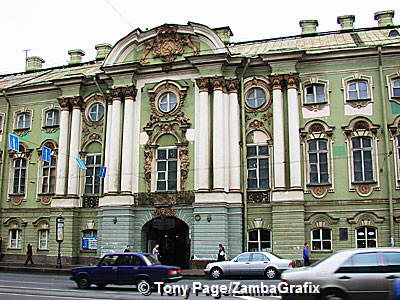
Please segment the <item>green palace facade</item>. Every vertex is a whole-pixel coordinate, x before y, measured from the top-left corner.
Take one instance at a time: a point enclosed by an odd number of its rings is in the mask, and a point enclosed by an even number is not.
[[[69,50],[69,64],[45,69],[41,57],[27,57],[26,72],[0,75],[0,201],[0,233],[5,261],[23,261],[27,242],[33,245],[35,263],[56,263],[58,245],[55,234],[56,218],[64,217],[64,238],[61,249],[64,264],[86,264],[106,253],[123,251],[127,244],[135,251],[151,251],[155,244],[160,244],[163,263],[197,268],[216,258],[218,243],[224,244],[230,258],[243,251],[271,251],[288,258],[301,259],[303,242],[310,242],[312,258],[320,258],[344,248],[400,246],[400,27],[393,24],[394,11],[375,12],[373,28],[354,28],[355,15],[337,17],[337,31],[318,32],[316,20],[300,20],[299,35],[257,41],[231,42],[232,33],[229,27],[211,29],[205,25],[190,22],[186,25],[167,24],[145,31],[136,29],[113,45],[96,44],[97,57],[83,63],[84,50]],[[20,137],[20,152],[9,150],[8,139],[9,133]],[[51,148],[51,162],[42,161],[42,146]],[[101,166],[108,168],[104,179],[99,176]],[[84,162],[87,169],[79,168],[77,157]]]

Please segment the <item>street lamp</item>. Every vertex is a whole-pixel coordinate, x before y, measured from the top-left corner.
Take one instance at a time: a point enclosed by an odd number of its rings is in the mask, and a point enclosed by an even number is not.
[[[63,242],[64,236],[64,218],[61,216],[60,216],[56,218],[56,240],[58,243],[58,249],[57,266],[55,267],[60,268],[62,267],[61,256],[61,243]]]

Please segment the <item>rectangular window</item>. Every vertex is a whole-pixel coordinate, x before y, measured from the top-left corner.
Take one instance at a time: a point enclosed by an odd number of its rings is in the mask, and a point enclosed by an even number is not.
[[[39,230],[38,233],[38,240],[39,250],[48,250],[48,246],[49,230]]]
[[[21,249],[21,230],[17,229],[11,229],[9,232],[9,248],[12,249]]]
[[[374,181],[373,166],[373,161],[372,156],[373,158],[372,138],[368,137],[356,137],[351,140],[352,149],[353,167],[353,178],[354,182],[370,182]]]
[[[316,139],[308,141],[308,157],[309,179],[309,184],[328,184],[330,179],[329,178],[328,152],[328,140]]]
[[[41,193],[54,193],[55,191],[56,171],[56,156],[51,156],[51,162],[42,161],[42,176]]]
[[[159,148],[157,150],[156,173],[157,171],[156,190],[159,191],[177,191],[177,175],[178,161],[177,157],[178,151],[176,148]]]
[[[59,126],[59,111],[57,110],[51,110],[46,112],[46,119],[45,126],[50,126],[48,127],[55,126]]]
[[[332,250],[332,240],[331,229],[324,228],[320,228],[318,229],[312,230],[312,250],[315,251],[328,251]]]
[[[4,132],[3,131],[3,115],[0,115],[0,133]]]
[[[86,167],[87,167],[85,175],[85,194],[90,195],[99,195],[100,193],[100,179],[99,175],[101,166],[101,154],[88,154],[86,157]]]
[[[20,158],[13,160],[14,173],[13,180],[13,188],[12,190],[13,194],[24,194],[25,192],[25,188],[26,168],[26,159]]]
[[[307,86],[305,90],[306,92],[306,96],[305,103],[307,104],[324,103],[326,102],[325,95],[325,86],[322,84],[314,84]]]
[[[392,81],[392,93],[393,97],[400,98],[400,79],[396,79]]]
[[[347,87],[348,91],[348,99],[346,100],[367,100],[369,99],[368,82],[364,80],[358,80],[360,81],[356,81],[348,83]]]
[[[248,177],[247,179],[248,189],[257,190],[264,190],[269,189],[269,150],[267,145],[247,145],[247,167]]]
[[[29,129],[30,127],[30,114],[28,113],[22,113],[17,116],[17,129]]]
[[[356,230],[356,242],[357,248],[373,248],[377,247],[377,235],[376,228],[370,227],[362,227]]]

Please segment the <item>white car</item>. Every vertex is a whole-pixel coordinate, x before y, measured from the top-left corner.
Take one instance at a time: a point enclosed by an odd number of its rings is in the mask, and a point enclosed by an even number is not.
[[[214,279],[217,279],[228,276],[264,276],[268,279],[277,279],[283,271],[294,267],[294,260],[284,259],[274,254],[267,252],[246,252],[239,255],[230,261],[224,261],[209,263],[204,270],[205,274]]]

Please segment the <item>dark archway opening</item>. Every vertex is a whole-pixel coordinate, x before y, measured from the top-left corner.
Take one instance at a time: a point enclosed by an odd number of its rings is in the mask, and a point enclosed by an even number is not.
[[[158,243],[160,247],[160,257],[159,259],[162,264],[175,266],[179,266],[183,268],[188,268],[190,259],[190,247],[189,228],[187,224],[181,220],[175,217],[169,217],[162,215],[162,216],[154,219],[146,223],[142,228],[146,243],[145,245],[147,253],[152,253],[153,247]]]

